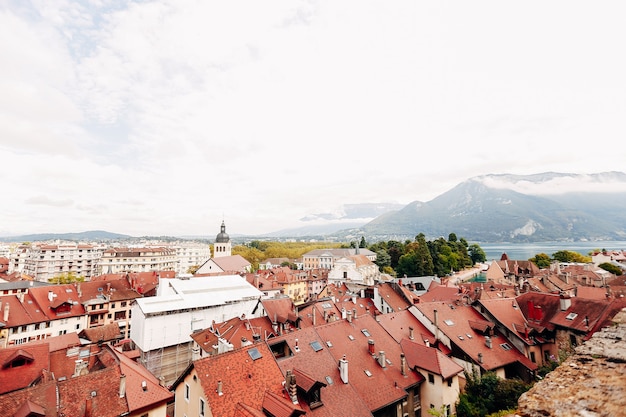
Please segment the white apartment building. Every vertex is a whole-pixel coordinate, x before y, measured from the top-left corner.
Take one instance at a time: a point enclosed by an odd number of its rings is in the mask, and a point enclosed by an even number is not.
[[[67,243],[63,244],[43,244],[21,245],[15,255],[12,259],[13,269],[21,272],[32,277],[36,280],[45,282],[62,274],[72,273],[78,277],[82,277],[88,280],[96,274],[96,269],[98,261],[102,253],[102,249],[91,245],[72,243]],[[21,266],[22,270],[18,270]]]
[[[135,272],[166,271],[175,271],[177,264],[176,249],[165,247],[155,247],[133,248],[126,247],[122,248],[107,248],[103,253],[99,261],[97,269],[98,275]]]
[[[176,251],[177,265],[175,270],[178,276],[179,275],[188,273],[190,267],[193,267],[203,265],[207,260],[211,258],[211,250],[210,245],[197,242],[184,242],[182,243],[178,243],[171,248]]]

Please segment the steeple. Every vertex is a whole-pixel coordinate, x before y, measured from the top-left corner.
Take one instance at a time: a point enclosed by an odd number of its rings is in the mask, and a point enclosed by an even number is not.
[[[231,256],[231,241],[229,236],[226,232],[226,228],[224,220],[222,221],[219,234],[217,234],[214,245],[214,252],[213,257],[215,258],[227,256]]]

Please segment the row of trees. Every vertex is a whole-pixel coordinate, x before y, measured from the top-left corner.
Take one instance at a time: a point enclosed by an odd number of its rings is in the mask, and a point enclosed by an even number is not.
[[[454,272],[472,266],[477,263],[486,261],[486,254],[478,244],[470,244],[463,238],[458,239],[455,233],[450,233],[447,240],[442,237],[428,242],[424,234],[420,233],[413,241],[400,242],[396,241],[377,242],[367,248],[377,253],[377,264],[382,272],[397,276],[427,276],[434,275],[442,277]]]
[[[232,253],[240,255],[250,262],[255,270],[263,260],[270,258],[280,258],[297,259],[309,251],[319,249],[356,247],[369,249],[377,254],[377,264],[381,272],[396,276],[425,276],[436,275],[441,277],[460,270],[486,260],[486,256],[479,244],[469,244],[464,238],[458,239],[455,233],[451,233],[447,240],[441,237],[432,241],[427,241],[424,234],[417,235],[413,241],[408,240],[404,242],[394,241],[382,241],[369,245],[363,236],[360,241],[347,244],[335,243],[322,243],[253,241],[247,244],[233,247]]]

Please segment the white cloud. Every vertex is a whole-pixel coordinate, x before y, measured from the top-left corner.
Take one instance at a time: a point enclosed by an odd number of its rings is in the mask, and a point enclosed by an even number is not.
[[[626,7],[620,2],[587,3],[574,1],[506,3],[496,1],[431,3],[354,1],[350,2],[315,1],[235,2],[198,1],[80,2],[50,0],[30,3],[10,2],[0,7],[0,50],[4,63],[0,69],[0,144],[4,165],[4,188],[14,203],[0,212],[8,221],[1,229],[16,233],[100,229],[133,234],[213,234],[224,217],[231,233],[263,233],[294,226],[306,215],[331,212],[343,203],[429,200],[472,176],[493,173],[529,174],[549,171],[589,173],[623,169],[623,156],[617,150],[624,133],[622,117],[626,110],[625,59],[619,52],[626,30],[620,19]],[[25,204],[34,199],[51,203],[46,208]]]

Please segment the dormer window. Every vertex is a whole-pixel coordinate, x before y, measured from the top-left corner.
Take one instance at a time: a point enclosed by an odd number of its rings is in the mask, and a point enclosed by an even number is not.
[[[20,367],[33,362],[35,358],[31,354],[21,349],[19,349],[5,360],[2,366],[3,369],[14,368]]]

